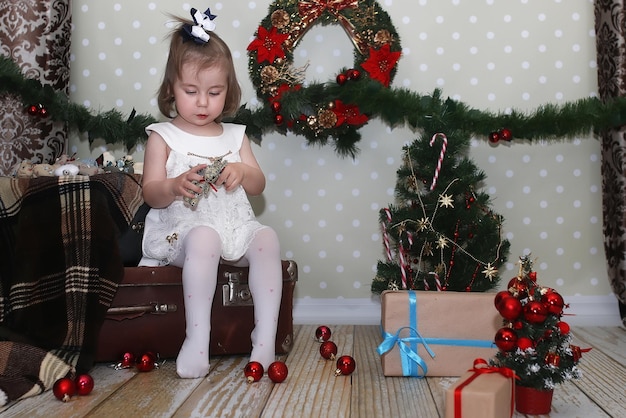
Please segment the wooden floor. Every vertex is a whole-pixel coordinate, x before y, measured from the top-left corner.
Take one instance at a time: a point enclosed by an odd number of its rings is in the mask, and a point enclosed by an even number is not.
[[[383,376],[376,348],[380,341],[378,326],[330,326],[340,354],[351,354],[357,362],[357,370],[350,376],[334,377],[335,363],[322,359],[318,350],[319,344],[313,338],[315,325],[296,326],[295,346],[289,355],[282,357],[290,369],[286,382],[274,385],[267,376],[257,383],[246,384],[242,370],[248,360],[246,356],[217,357],[212,359],[210,375],[204,379],[180,379],[176,377],[174,361],[167,362],[159,369],[144,373],[128,370],[114,370],[110,364],[98,364],[91,373],[97,386],[89,396],[75,397],[68,403],[60,402],[49,392],[11,404],[0,416],[5,417],[25,416],[30,417],[324,417],[442,417],[445,391],[457,378],[387,378]],[[584,418],[607,417],[626,417],[626,330],[619,328],[597,328],[573,328],[576,345],[595,348],[584,355],[580,365],[584,374],[582,379],[565,383],[555,390],[551,417]]]

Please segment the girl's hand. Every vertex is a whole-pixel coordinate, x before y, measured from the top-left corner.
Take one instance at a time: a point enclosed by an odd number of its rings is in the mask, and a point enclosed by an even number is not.
[[[223,185],[226,191],[231,191],[243,183],[246,173],[248,167],[244,164],[240,162],[229,162],[222,171],[215,184],[217,186]]]
[[[204,177],[197,172],[207,167],[207,164],[200,164],[181,174],[175,178],[172,187],[172,193],[176,196],[181,196],[191,198],[195,197],[203,191],[199,184],[194,184],[193,181],[199,182],[204,181]]]

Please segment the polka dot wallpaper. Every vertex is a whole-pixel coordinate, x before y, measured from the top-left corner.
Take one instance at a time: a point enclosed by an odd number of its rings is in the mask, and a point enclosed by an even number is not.
[[[394,84],[425,94],[439,87],[445,94],[480,109],[530,111],[545,103],[561,103],[597,94],[592,0],[380,0],[398,30],[404,50]],[[260,220],[278,230],[284,257],[297,260],[300,272],[296,298],[368,298],[377,260],[384,258],[377,211],[392,202],[402,146],[418,136],[405,127],[390,128],[375,120],[363,129],[359,155],[355,160],[337,157],[331,148],[308,147],[300,136],[268,134],[254,150],[268,177],[266,193],[251,199]],[[517,256],[530,252],[535,256],[540,283],[557,288],[563,295],[606,295],[610,293],[605,268],[601,228],[600,146],[593,135],[534,143],[518,140],[510,144],[489,145],[484,137],[473,140],[470,157],[487,173],[486,189],[493,197],[494,209],[505,217],[505,232],[512,245],[509,263],[501,269],[505,279],[515,276]],[[269,0],[193,3],[158,0],[74,0],[71,85],[71,99],[99,111],[115,108],[127,115],[133,109],[159,117],[155,97],[167,53],[167,34],[171,27],[169,14],[187,16],[191,6],[203,10],[208,6],[217,16],[217,31],[231,46],[245,102],[253,108],[258,102],[247,73],[246,48],[270,4]],[[353,46],[339,26],[320,27],[308,31],[296,50],[295,65],[309,64],[307,80],[332,80],[338,68],[352,66]],[[97,141],[91,149],[85,139],[74,135],[70,145],[82,158],[109,150],[120,158],[124,149]],[[133,152],[136,162],[144,159],[141,145]]]

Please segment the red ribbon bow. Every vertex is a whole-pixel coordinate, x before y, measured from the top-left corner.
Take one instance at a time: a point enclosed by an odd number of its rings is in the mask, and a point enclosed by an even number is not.
[[[461,401],[461,393],[463,388],[469,384],[480,375],[490,373],[498,373],[506,377],[514,380],[519,378],[511,368],[490,366],[486,360],[479,358],[474,360],[473,368],[468,370],[475,373],[467,379],[456,388],[454,392],[454,413],[455,418],[462,418]],[[515,385],[513,384],[511,394],[511,417],[514,411],[514,391]]]
[[[339,13],[345,9],[358,7],[358,0],[300,0],[298,4],[298,11],[301,18],[301,29],[292,32],[292,48],[294,48],[303,35],[324,12],[327,11],[337,18],[340,24],[344,29],[359,52],[363,55],[364,46],[363,42],[356,35],[354,26],[348,18]]]

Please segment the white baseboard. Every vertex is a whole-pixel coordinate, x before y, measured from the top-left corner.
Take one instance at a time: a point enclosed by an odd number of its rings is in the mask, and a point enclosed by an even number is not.
[[[381,318],[380,298],[376,295],[369,298],[299,298],[294,301],[293,315],[295,324],[328,324],[379,325]],[[563,320],[574,326],[618,326],[622,324],[619,314],[617,299],[613,294],[596,296],[563,296],[569,306],[565,311]]]

